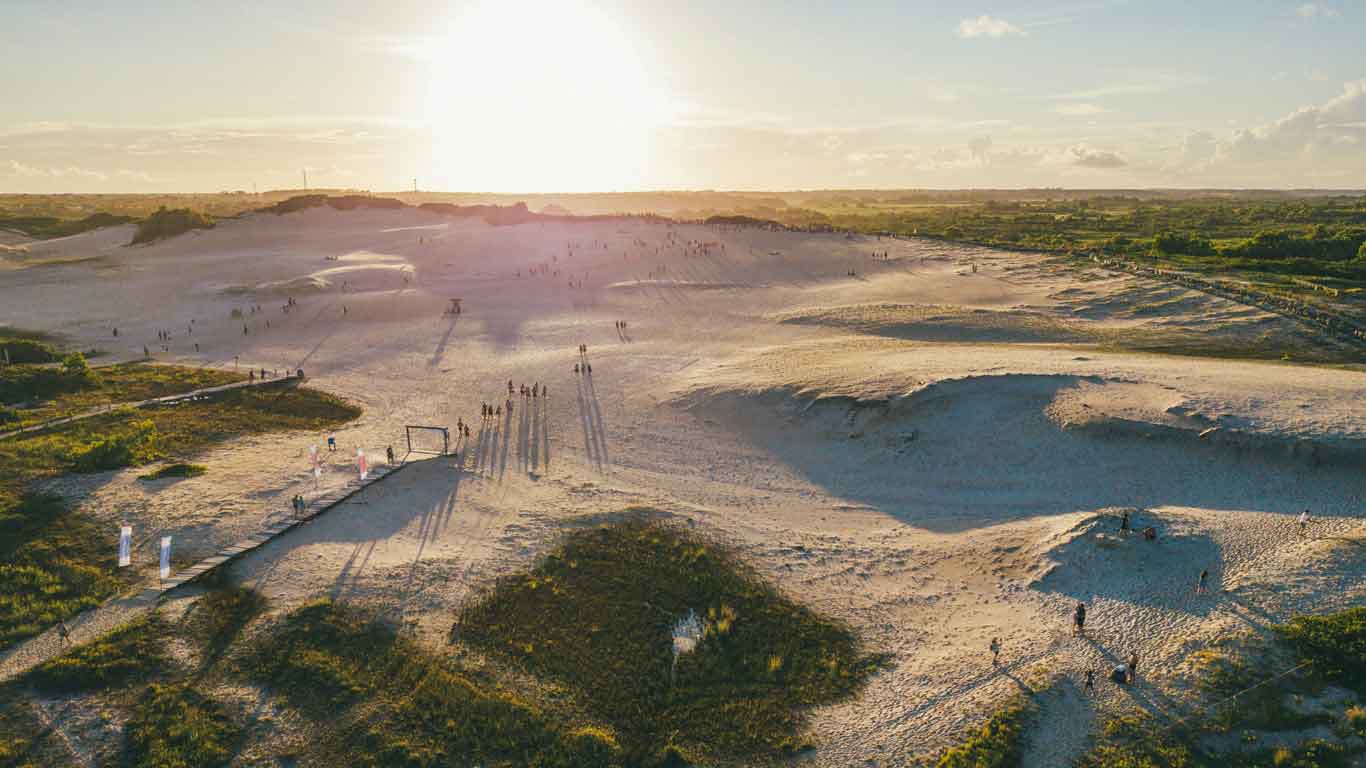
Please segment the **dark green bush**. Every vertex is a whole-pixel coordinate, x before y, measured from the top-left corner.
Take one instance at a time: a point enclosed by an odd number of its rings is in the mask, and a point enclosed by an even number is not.
[[[169,210],[163,207],[139,223],[130,245],[144,244],[171,237],[193,230],[210,228],[214,226],[213,218],[188,208]]]

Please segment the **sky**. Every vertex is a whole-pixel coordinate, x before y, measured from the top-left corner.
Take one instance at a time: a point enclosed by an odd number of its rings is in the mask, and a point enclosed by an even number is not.
[[[302,187],[330,187],[497,192],[574,192],[661,189],[775,190],[861,188],[1364,188],[1366,180],[1366,4],[1359,0],[1149,0],[932,2],[928,0],[448,0],[296,0],[290,3],[115,0],[0,0],[0,192],[205,192]]]

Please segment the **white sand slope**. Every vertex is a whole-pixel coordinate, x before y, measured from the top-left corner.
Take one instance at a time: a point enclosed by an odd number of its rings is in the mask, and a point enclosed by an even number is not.
[[[435,643],[443,642],[459,602],[489,578],[527,565],[564,527],[645,504],[730,540],[791,595],[852,623],[873,647],[896,657],[860,698],[817,713],[815,766],[902,765],[955,737],[1001,697],[1050,674],[1065,679],[1043,697],[1044,721],[1029,764],[1056,766],[1081,747],[1095,708],[1167,710],[1180,695],[1167,677],[1194,648],[1229,633],[1363,599],[1362,560],[1331,541],[1358,528],[1366,487],[1366,374],[1347,370],[1115,352],[1135,332],[1237,344],[1310,339],[1289,321],[1230,302],[1128,276],[1073,271],[1048,258],[928,243],[613,221],[495,227],[413,211],[315,211],[285,216],[255,215],[149,247],[116,248],[105,231],[38,245],[48,257],[99,259],[10,270],[0,282],[0,323],[60,332],[117,356],[137,356],[161,328],[173,334],[169,359],[193,365],[304,368],[316,386],[363,403],[366,415],[342,431],[321,487],[343,480],[356,446],[373,456],[402,443],[402,425],[473,423],[475,436],[460,458],[440,458],[371,489],[319,521],[263,547],[232,568],[284,609],[323,594],[375,604]],[[187,557],[216,548],[313,489],[306,449],[325,436],[301,434],[244,439],[207,452],[208,475],[173,483],[138,483],[128,471],[61,482],[94,516],[133,520],[141,537],[173,532]],[[1144,657],[1142,684],[1081,699],[1080,673],[1137,650]],[[504,402],[508,382],[547,385],[550,395],[481,425],[479,404]],[[1121,508],[1162,531],[1157,543],[1113,536]],[[1080,599],[1091,605],[1089,640],[1069,636],[1070,607]],[[1214,574],[1216,594],[1197,598],[1190,591],[1202,567]],[[986,648],[992,636],[1003,640],[1005,669],[992,670]],[[1308,506],[1316,517],[1308,537],[1295,533],[1293,516]],[[578,344],[588,344],[593,376],[574,375]],[[463,299],[461,316],[442,314],[451,297]]]

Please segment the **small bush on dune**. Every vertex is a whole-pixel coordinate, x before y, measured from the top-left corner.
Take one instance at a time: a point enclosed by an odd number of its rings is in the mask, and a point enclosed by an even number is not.
[[[163,207],[139,223],[130,245],[144,244],[171,237],[196,229],[204,229],[213,227],[214,223],[211,217],[190,209],[167,209]]]

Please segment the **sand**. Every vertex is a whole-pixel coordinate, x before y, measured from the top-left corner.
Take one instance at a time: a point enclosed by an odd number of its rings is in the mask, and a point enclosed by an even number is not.
[[[525,567],[567,527],[643,504],[728,540],[789,594],[851,623],[873,648],[892,652],[895,662],[858,699],[815,713],[813,766],[906,765],[958,736],[1013,690],[1039,689],[1043,720],[1027,764],[1055,766],[1081,749],[1098,712],[1169,709],[1182,693],[1171,674],[1206,643],[1305,611],[1325,611],[1363,600],[1362,559],[1333,541],[1359,532],[1366,485],[1366,374],[1343,369],[1119,352],[1114,340],[1164,332],[1250,346],[1269,339],[1309,344],[1310,335],[1284,318],[1162,283],[1064,265],[1042,255],[988,251],[931,242],[607,221],[496,227],[414,211],[314,211],[251,215],[155,245],[126,248],[127,227],[23,246],[0,281],[0,323],[57,332],[126,360],[170,330],[172,351],[157,358],[192,365],[305,370],[313,385],[363,404],[366,415],[340,431],[319,489],[345,481],[357,446],[377,461],[388,444],[404,454],[403,424],[473,424],[474,438],[460,457],[439,457],[368,490],[346,505],[242,559],[231,572],[265,592],[276,612],[323,595],[372,604],[435,645],[443,643],[459,601],[497,575]],[[53,485],[100,519],[132,521],[140,543],[173,533],[182,558],[205,554],[286,510],[293,493],[314,494],[307,449],[326,435],[287,434],[241,439],[206,452],[207,476],[178,481],[138,482],[133,471],[66,479]],[[1081,674],[1137,650],[1145,661],[1140,685],[1081,696]],[[481,429],[479,404],[504,402],[508,382],[547,385],[550,394]],[[1115,534],[1121,509],[1162,532],[1155,543]],[[1071,637],[1068,621],[1078,599],[1090,604],[1089,639]],[[1213,574],[1214,595],[1191,593],[1202,567]],[[1307,536],[1297,534],[1293,518],[1307,506],[1315,517]],[[987,643],[1001,637],[1004,667],[992,670]],[[586,343],[593,376],[572,372]],[[715,242],[704,254],[669,242]],[[442,314],[452,297],[464,301],[461,316]]]

